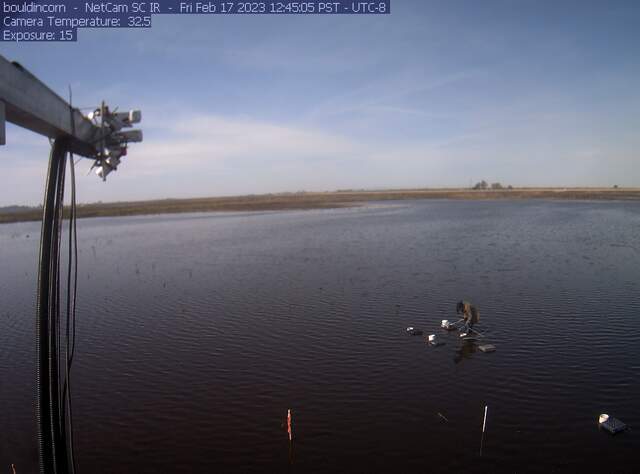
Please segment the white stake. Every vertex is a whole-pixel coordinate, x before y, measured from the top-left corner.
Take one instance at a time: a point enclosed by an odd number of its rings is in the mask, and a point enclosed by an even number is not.
[[[484,412],[484,416],[482,432],[481,439],[480,452],[480,456],[482,456],[482,452],[484,436],[486,425],[487,412],[488,406],[485,406]]]
[[[486,425],[487,411],[488,407],[486,406],[485,405],[484,416],[483,427],[482,431],[484,434]]]

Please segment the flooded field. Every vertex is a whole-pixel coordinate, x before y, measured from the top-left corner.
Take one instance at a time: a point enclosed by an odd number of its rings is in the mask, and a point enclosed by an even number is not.
[[[194,214],[86,219],[78,222],[80,261],[77,352],[74,364],[74,419],[77,459],[82,473],[297,472],[640,472],[640,202],[476,201],[425,200],[377,203],[358,208],[257,213]],[[39,223],[0,225],[0,470],[15,462],[19,474],[37,471],[35,416],[35,296]],[[497,351],[488,355],[438,329],[441,319],[455,319],[455,302],[463,297],[481,308],[480,330]],[[632,429],[615,437],[598,430],[597,416],[605,412],[626,422]],[[442,336],[443,346],[429,347],[422,338],[406,335],[408,325]],[[294,442],[290,445],[282,425],[288,408],[292,409]],[[487,426],[480,457],[484,405],[488,406]]]

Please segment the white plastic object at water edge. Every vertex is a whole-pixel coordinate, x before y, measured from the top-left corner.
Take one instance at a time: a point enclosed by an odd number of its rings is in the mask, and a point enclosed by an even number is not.
[[[605,423],[609,418],[609,415],[607,414],[601,414],[599,417],[599,424]]]
[[[441,325],[441,327],[446,328],[448,328],[449,324],[449,321],[445,319],[446,320],[442,320]]]
[[[436,335],[434,334],[428,336],[428,341],[432,343],[435,342],[436,338]]]
[[[414,327],[407,327],[406,331],[409,332],[413,331],[414,329]]]

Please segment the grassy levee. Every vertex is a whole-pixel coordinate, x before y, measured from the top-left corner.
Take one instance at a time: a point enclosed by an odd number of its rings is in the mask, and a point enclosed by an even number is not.
[[[254,211],[316,209],[355,206],[371,201],[420,199],[452,199],[467,200],[528,199],[583,200],[640,200],[640,188],[516,188],[509,190],[477,190],[448,188],[450,189],[422,189],[363,191],[351,191],[294,193],[183,199],[170,199],[147,201],[82,204],[77,207],[79,218],[183,213],[194,212]],[[33,208],[25,211],[0,213],[0,223],[28,221],[37,221],[41,219],[42,210]]]

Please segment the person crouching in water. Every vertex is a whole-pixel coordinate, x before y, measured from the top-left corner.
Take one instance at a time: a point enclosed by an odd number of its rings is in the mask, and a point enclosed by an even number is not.
[[[474,324],[478,323],[480,317],[479,310],[474,306],[468,302],[464,301],[459,301],[456,306],[456,314],[462,314],[464,323],[461,329],[461,337],[467,336],[472,329]]]

